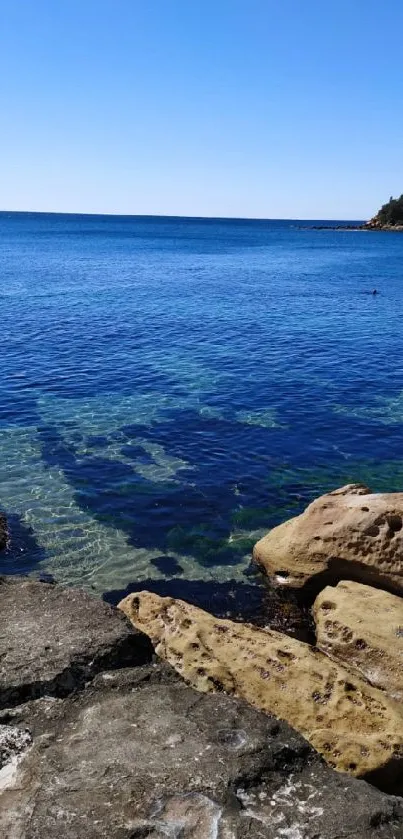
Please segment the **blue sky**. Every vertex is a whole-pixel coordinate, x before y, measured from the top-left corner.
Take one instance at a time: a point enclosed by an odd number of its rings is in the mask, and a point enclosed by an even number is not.
[[[392,194],[403,192],[403,82],[402,61],[403,3],[391,0],[383,4],[376,0],[27,0],[0,0],[0,101],[2,124],[0,135],[0,208],[25,210],[282,218],[367,218]]]

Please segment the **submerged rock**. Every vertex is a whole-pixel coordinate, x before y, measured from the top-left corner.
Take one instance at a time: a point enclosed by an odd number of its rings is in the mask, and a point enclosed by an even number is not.
[[[0,790],[0,835],[12,839],[143,839],[335,839],[345,835],[359,839],[400,839],[403,835],[403,808],[401,800],[385,795],[364,782],[339,775],[326,767],[304,740],[284,723],[279,723],[239,701],[223,695],[202,695],[185,686],[166,666],[160,664],[100,674],[89,686],[76,696],[62,700],[43,698],[13,710],[13,726],[31,722],[34,743],[23,755],[12,778]]]
[[[403,701],[403,599],[374,588],[350,581],[342,581],[335,587],[326,587],[317,598],[314,605],[314,616],[317,633],[317,646],[326,653],[355,671],[373,685],[387,692],[388,696]]]
[[[7,522],[6,518],[4,514],[0,512],[0,550],[2,550],[6,547],[7,543],[8,533]]]
[[[322,496],[309,505],[303,513],[274,528],[254,546],[254,558],[276,585],[290,588],[315,587],[318,591],[328,583],[336,583],[342,579],[353,579],[359,582],[381,586],[387,590],[403,594],[403,493],[373,494],[366,486],[356,484],[346,486]]]
[[[380,784],[387,783],[391,773],[400,778],[403,773],[403,711],[385,695],[315,648],[275,631],[219,619],[186,603],[144,592],[136,595],[131,595],[121,602],[120,607],[138,629],[148,634],[158,654],[165,659],[194,687],[201,691],[222,691],[243,698],[256,707],[286,721],[303,734],[328,763],[339,770],[361,777],[375,774]]]
[[[63,696],[78,688],[102,669],[148,661],[153,653],[147,638],[134,630],[122,614],[80,590],[44,583],[21,577],[0,577],[0,708],[43,695]]]

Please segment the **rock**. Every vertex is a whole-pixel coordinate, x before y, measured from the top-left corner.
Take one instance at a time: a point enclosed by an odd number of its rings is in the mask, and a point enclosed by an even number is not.
[[[29,731],[25,729],[21,729],[14,726],[0,724],[0,800],[1,798],[1,791],[11,786],[16,782],[18,765],[24,752],[32,744],[32,737]],[[0,813],[0,826],[1,824],[1,811]]]
[[[0,646],[0,708],[45,694],[62,696],[79,687],[103,668],[121,667],[126,663],[134,664],[149,661],[152,654],[152,648],[147,638],[133,628],[120,612],[88,595],[83,591],[35,581],[27,578],[1,577],[0,582],[0,613],[1,619]]]
[[[4,514],[0,512],[0,550],[2,550],[6,547],[8,535],[7,522],[6,518]]]
[[[328,583],[336,583],[342,579],[351,579],[398,593],[403,594],[403,493],[375,494],[362,485],[349,485],[322,496],[309,505],[301,515],[291,519],[271,530],[254,548],[254,559],[272,579],[275,585],[293,588],[309,587],[316,588],[316,594]]]
[[[129,584],[125,589],[109,591],[103,594],[103,599],[114,606],[130,594],[146,590],[164,597],[170,597],[183,600],[207,611],[218,617],[265,626],[269,623],[271,627],[304,640],[310,641],[316,639],[310,606],[301,603],[299,598],[288,591],[277,588],[268,587],[265,580],[256,567],[252,566],[250,573],[253,578],[251,584],[236,581],[226,582],[218,582],[212,578],[208,581],[179,579],[161,580],[146,579],[139,582]]]
[[[391,772],[400,778],[403,771],[403,711],[382,692],[375,689],[314,647],[275,631],[215,618],[209,614],[184,602],[145,592],[127,597],[120,606],[137,628],[148,634],[158,655],[164,658],[194,687],[201,691],[224,691],[244,699],[256,707],[286,721],[299,731],[324,757],[331,766],[360,777],[374,776],[379,784],[387,783]]]
[[[29,731],[20,729],[13,726],[0,724],[0,772],[7,765],[12,762],[15,757],[20,755],[32,742],[32,738]]]
[[[357,672],[373,685],[387,692],[389,696],[399,701],[403,701],[403,600],[396,596],[368,586],[349,581],[342,581],[335,587],[326,587],[317,598],[314,605],[314,615],[317,631],[317,646],[328,655]]]
[[[197,693],[185,685],[170,665],[158,662],[129,667],[129,658],[139,662],[152,649],[141,633],[131,630],[123,616],[81,592],[26,580],[6,579],[0,586],[1,609],[9,603],[7,616],[10,626],[11,657],[4,656],[8,642],[3,645],[3,681],[12,700],[36,697],[0,711],[0,836],[12,839],[174,839],[338,839],[341,835],[362,839],[403,839],[403,801],[378,791],[365,782],[332,772],[296,731],[230,696]],[[15,645],[18,620],[21,624],[21,648],[28,650],[28,665],[22,652],[17,667]],[[70,675],[67,686],[61,677],[63,662]],[[35,626],[28,630],[26,620],[36,620],[35,642],[31,639]],[[64,651],[54,652],[57,636]],[[47,659],[49,645],[53,655]]]
[[[400,799],[383,794],[366,783],[330,771],[300,736],[286,726],[226,695],[202,695],[185,686],[165,665],[158,664],[99,674],[89,686],[76,695],[63,700],[45,697],[11,710],[12,726],[31,724],[34,743],[24,752],[13,775],[0,791],[0,835],[12,839],[148,839],[339,839],[343,836],[353,839],[403,839],[403,807]]]

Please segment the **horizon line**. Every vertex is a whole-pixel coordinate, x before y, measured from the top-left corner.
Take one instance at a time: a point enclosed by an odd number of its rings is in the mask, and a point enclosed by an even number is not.
[[[211,216],[146,213],[127,213],[107,212],[103,213],[99,212],[82,212],[51,210],[18,210],[0,209],[0,215],[6,214],[31,215],[62,215],[69,216],[102,217],[121,218],[180,219],[222,221],[320,221],[341,221],[362,222],[368,219],[362,219],[342,217],[317,217],[313,218],[299,217],[290,217],[230,216]]]

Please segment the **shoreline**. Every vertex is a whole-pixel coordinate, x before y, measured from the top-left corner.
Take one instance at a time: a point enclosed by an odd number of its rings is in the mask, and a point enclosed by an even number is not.
[[[0,606],[5,630],[0,637],[0,827],[7,836],[17,822],[25,839],[56,839],[60,834],[60,813],[68,813],[66,839],[76,839],[85,823],[87,839],[142,839],[177,835],[178,823],[184,839],[204,839],[211,835],[271,839],[273,826],[294,834],[336,837],[353,834],[357,839],[392,839],[403,834],[403,680],[400,663],[403,646],[403,590],[399,560],[403,538],[403,493],[372,493],[364,484],[347,485],[317,498],[301,514],[271,529],[255,546],[252,558],[267,583],[266,619],[261,626],[217,616],[223,604],[206,603],[208,611],[172,596],[137,589],[112,606],[79,588],[13,575],[0,576]],[[313,621],[311,637],[302,638],[292,605],[302,601]]]
[[[403,225],[374,225],[369,223],[362,225],[322,225],[302,226],[298,229],[309,230],[346,230],[366,232],[403,232]]]

